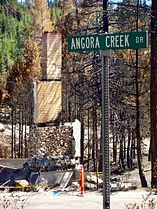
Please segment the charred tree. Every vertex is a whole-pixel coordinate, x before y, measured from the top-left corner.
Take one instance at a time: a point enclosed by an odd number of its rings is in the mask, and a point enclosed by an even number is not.
[[[157,147],[157,115],[156,117],[157,111],[157,105],[156,107],[157,101],[157,40],[157,0],[152,0],[152,6],[151,25],[151,72],[150,77],[151,75],[150,82],[150,96],[151,114],[151,156],[152,172],[152,176],[151,185],[153,188],[157,188],[157,151],[156,153]]]
[[[135,91],[136,99],[135,97],[136,103],[136,129],[137,147],[137,157],[139,172],[140,179],[141,181],[141,185],[142,187],[146,187],[148,186],[147,183],[144,173],[144,167],[143,169],[142,159],[141,144],[142,140],[140,130],[140,98],[139,81],[139,76],[140,78],[139,69],[139,63],[138,56],[139,58],[138,48],[136,51],[136,59],[135,80]],[[139,5],[139,0],[137,0],[137,12],[136,25],[136,29],[138,32],[138,27]]]

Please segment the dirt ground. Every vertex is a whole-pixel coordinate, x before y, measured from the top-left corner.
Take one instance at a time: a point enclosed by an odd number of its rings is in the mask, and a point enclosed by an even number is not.
[[[28,199],[27,200],[24,206],[24,209],[103,209],[103,195],[101,190],[97,191],[91,191],[93,192],[86,191],[84,195],[80,196],[78,191],[72,192],[66,192],[62,191],[58,192],[57,193],[52,190],[48,191],[42,191],[34,193],[15,192],[13,196],[19,195],[21,200],[24,199]],[[110,208],[113,209],[127,209],[132,206],[136,204],[136,206],[139,205],[141,209],[146,209],[150,208],[153,209],[157,208],[157,195],[156,194],[152,192],[151,194],[149,190],[139,188],[133,191],[117,192],[111,193],[110,200]],[[11,197],[9,193],[7,193],[5,198],[11,200],[12,197]],[[148,206],[151,202],[156,205],[156,206],[152,207],[148,207]],[[1,206],[0,209],[3,209],[6,208]],[[2,197],[2,193],[0,193],[0,197]],[[11,209],[11,206],[7,208]],[[20,205],[20,202],[17,204]],[[14,196],[14,200],[16,199]],[[138,208],[133,208],[136,209]]]

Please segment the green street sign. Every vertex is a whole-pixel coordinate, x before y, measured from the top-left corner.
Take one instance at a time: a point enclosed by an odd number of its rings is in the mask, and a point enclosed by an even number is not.
[[[148,32],[146,31],[139,31],[137,32],[125,32],[121,33],[105,34],[84,35],[76,36],[69,36],[68,39],[68,51],[71,52],[91,51],[106,50],[113,50],[132,49],[136,49],[147,48],[148,46]]]
[[[69,52],[73,52],[90,51],[97,51],[102,49],[101,44],[103,40],[103,37],[97,34],[95,35],[87,35],[73,36],[69,36],[68,39],[68,50]]]

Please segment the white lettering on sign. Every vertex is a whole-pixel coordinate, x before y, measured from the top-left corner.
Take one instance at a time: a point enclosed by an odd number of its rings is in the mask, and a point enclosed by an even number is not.
[[[71,49],[76,49],[74,50],[81,49],[88,49],[93,48],[91,49],[97,48],[99,49],[100,48],[100,44],[99,39],[98,37],[74,37],[76,38],[72,38],[71,43]]]
[[[115,47],[114,42],[114,36],[111,36],[111,47]]]
[[[140,37],[140,43],[143,43],[144,39],[143,41],[143,37]]]
[[[96,41],[95,48],[100,48],[100,45],[98,37],[96,37]]]
[[[129,35],[112,35],[114,36],[110,35],[112,36],[106,36],[105,40],[105,44],[107,48],[114,48],[125,47],[129,47]]]
[[[81,38],[81,48],[84,49],[85,47],[85,39],[83,38]],[[77,39],[76,38],[76,40],[77,40]]]
[[[144,40],[143,37],[136,37],[136,43],[143,43]]]
[[[110,47],[109,41],[110,37],[108,36],[106,36],[106,44],[105,44],[107,48]]]
[[[71,44],[71,49],[75,49],[75,42],[73,38]]]
[[[88,36],[86,39],[86,48],[89,48],[90,46],[90,41]]]
[[[94,37],[92,37],[90,38],[91,48],[94,48]]]
[[[118,45],[119,42],[118,37],[119,39],[119,35],[116,35],[115,38],[115,47],[119,47],[119,43]]]
[[[136,43],[139,43],[139,37],[136,37]]]
[[[76,47],[79,48],[80,48],[80,39],[77,39],[76,42]]]
[[[125,35],[125,47],[129,47],[129,40],[128,42],[129,35]]]
[[[120,35],[120,47],[124,47],[124,40],[123,39],[124,35]]]

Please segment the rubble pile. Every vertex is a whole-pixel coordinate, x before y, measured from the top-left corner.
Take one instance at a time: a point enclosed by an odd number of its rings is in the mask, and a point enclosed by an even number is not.
[[[23,166],[25,168],[27,168],[31,170],[43,171],[44,172],[50,171],[63,170],[74,169],[75,167],[75,161],[72,156],[53,157],[53,158],[45,156],[46,157],[40,158],[33,158],[26,161]]]
[[[72,128],[70,127],[38,127],[30,134],[28,146],[29,157],[35,157],[37,158],[45,156],[59,156],[70,155],[74,155],[75,149],[75,141],[72,135]]]
[[[111,192],[120,191],[126,191],[136,189],[136,184],[132,180],[130,181],[126,179],[123,179],[123,176],[119,178],[115,177],[111,177],[110,180],[110,188]],[[103,188],[103,175],[99,175],[97,178],[96,173],[95,174],[91,172],[88,172],[85,176],[85,188],[88,189],[92,189]]]
[[[85,188],[88,189],[96,189],[98,186],[98,188],[102,188],[103,186],[103,179],[102,181],[101,176],[97,177],[96,174],[97,173],[89,172],[87,174],[86,172],[85,179]]]

